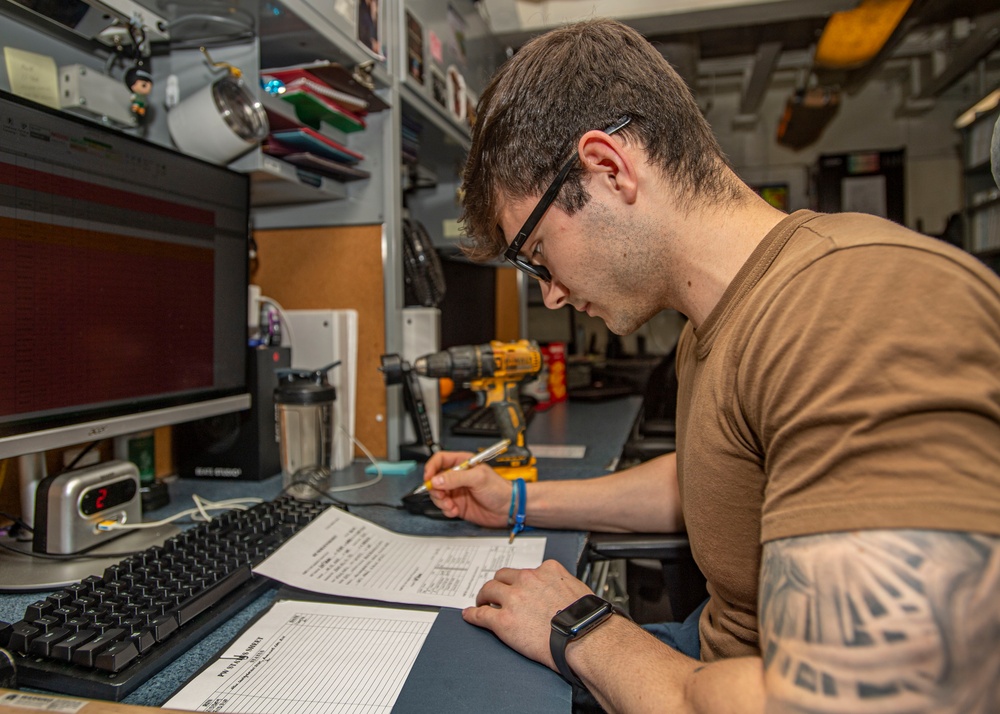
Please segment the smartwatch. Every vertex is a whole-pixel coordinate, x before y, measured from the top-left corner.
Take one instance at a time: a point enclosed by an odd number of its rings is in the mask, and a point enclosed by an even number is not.
[[[572,671],[566,660],[565,651],[568,643],[585,635],[609,618],[617,610],[611,603],[593,594],[589,594],[582,597],[564,609],[557,612],[551,621],[550,644],[550,653],[561,675],[574,686],[584,687],[580,681]]]

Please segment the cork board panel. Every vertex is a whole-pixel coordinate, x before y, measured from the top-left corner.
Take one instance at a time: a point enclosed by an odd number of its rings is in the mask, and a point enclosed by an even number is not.
[[[264,295],[275,300],[285,309],[355,309],[358,313],[358,347],[356,437],[378,458],[387,456],[386,409],[386,389],[382,375],[378,370],[381,355],[385,353],[385,308],[382,255],[382,226],[374,225],[307,228],[254,231],[258,258],[251,267],[251,281],[260,286]],[[363,454],[355,446],[355,457]]]
[[[517,270],[513,268],[500,267],[496,268],[495,292],[495,339],[506,342],[519,340],[521,333],[517,278]]]

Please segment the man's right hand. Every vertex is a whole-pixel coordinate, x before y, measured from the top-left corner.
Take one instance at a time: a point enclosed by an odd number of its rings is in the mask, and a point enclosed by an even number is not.
[[[430,497],[448,518],[460,518],[485,528],[506,528],[511,498],[512,484],[487,466],[481,465],[462,471],[450,470],[473,455],[467,452],[452,452],[442,451],[434,454],[425,464],[424,479],[431,482]]]

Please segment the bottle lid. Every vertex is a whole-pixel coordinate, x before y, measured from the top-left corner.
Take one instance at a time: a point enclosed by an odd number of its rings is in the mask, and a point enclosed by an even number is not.
[[[274,391],[275,404],[311,405],[333,402],[336,398],[336,389],[328,383],[327,372],[340,364],[339,360],[329,365],[315,370],[290,369],[286,368],[279,369],[275,372],[278,379],[278,385]]]

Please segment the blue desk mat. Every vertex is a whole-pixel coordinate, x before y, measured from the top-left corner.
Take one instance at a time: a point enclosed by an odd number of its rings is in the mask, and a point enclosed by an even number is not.
[[[556,672],[513,651],[490,631],[465,623],[458,609],[442,608],[406,680],[392,711],[397,714],[441,714],[445,712],[514,712],[518,714],[570,712],[572,707],[572,688]],[[557,560],[573,573],[580,556],[580,543],[574,534],[538,531],[547,537],[544,558]]]
[[[457,609],[445,608],[440,611],[392,710],[393,714],[442,714],[446,712],[478,712],[530,714],[570,713],[572,706],[571,686],[552,670],[514,652],[490,632],[466,623]]]

